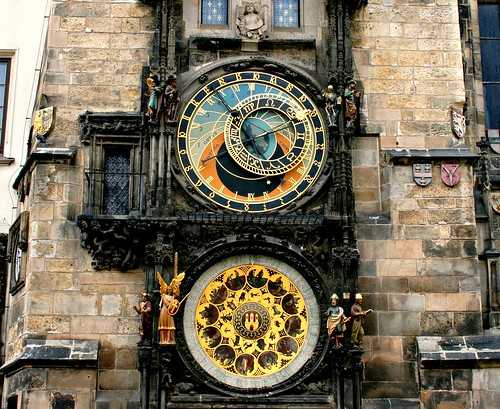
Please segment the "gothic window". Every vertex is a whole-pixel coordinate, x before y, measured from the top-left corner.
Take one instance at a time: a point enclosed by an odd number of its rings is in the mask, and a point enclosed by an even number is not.
[[[300,25],[300,9],[299,0],[273,0],[273,23],[274,27],[281,28],[298,28]]]
[[[142,117],[136,114],[119,114],[109,115],[97,113],[85,113],[80,118],[82,130],[82,142],[85,146],[85,175],[86,179],[85,200],[85,214],[96,215],[133,215],[142,211],[145,200],[144,193],[146,186],[144,171],[150,164],[145,160],[146,154],[149,150],[149,143],[142,138]],[[156,144],[152,149],[156,149]]]
[[[29,217],[29,212],[22,212],[19,216],[10,229],[8,243],[8,253],[10,264],[10,291],[12,295],[15,292],[24,285],[25,280],[26,264],[28,241]]]
[[[228,25],[228,0],[201,0],[201,24],[206,25]]]
[[[10,63],[10,58],[0,58],[0,156],[3,152],[4,143],[5,137],[6,113],[7,113],[8,89],[9,85]]]
[[[486,4],[479,4],[479,17],[480,39],[482,68],[483,84],[485,104],[485,126],[490,131],[495,129],[495,135],[489,135],[498,137],[498,131],[500,127],[500,67],[498,63],[498,57],[500,54],[500,4]]]
[[[110,146],[105,148],[103,183],[103,214],[118,215],[128,214],[129,210],[129,196],[130,162],[130,147],[124,146]]]

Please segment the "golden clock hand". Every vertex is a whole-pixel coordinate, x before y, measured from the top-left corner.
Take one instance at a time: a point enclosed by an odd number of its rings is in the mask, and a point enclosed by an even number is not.
[[[275,128],[271,129],[271,130],[261,134],[255,136],[254,139],[263,137],[271,133],[273,133],[282,129],[283,129],[288,126],[289,123],[293,121],[291,118],[290,120],[289,120]]]
[[[218,91],[217,89],[215,94],[217,98],[224,106],[229,113],[233,116],[240,116],[240,112],[230,107],[229,106],[221,95],[219,89]]]

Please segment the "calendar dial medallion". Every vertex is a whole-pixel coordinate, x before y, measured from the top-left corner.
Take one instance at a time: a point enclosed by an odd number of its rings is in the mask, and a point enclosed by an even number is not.
[[[321,173],[327,156],[327,138],[321,114],[312,100],[302,89],[280,76],[258,71],[243,71],[227,74],[213,80],[197,91],[187,103],[180,118],[177,145],[180,164],[187,179],[203,197],[220,206],[234,211],[256,213],[278,210],[297,200],[313,185]]]

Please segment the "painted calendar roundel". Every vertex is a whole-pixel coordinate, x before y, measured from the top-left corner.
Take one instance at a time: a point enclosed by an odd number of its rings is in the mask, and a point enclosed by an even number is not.
[[[277,74],[249,69],[219,75],[197,90],[187,102],[179,119],[177,142],[178,162],[189,183],[202,198],[227,209],[240,212],[261,213],[278,210],[298,200],[313,186],[322,172],[327,156],[328,140],[321,114],[313,100],[300,86]]]
[[[183,326],[186,343],[190,352],[203,370],[222,383],[238,389],[270,388],[287,380],[297,373],[311,357],[318,341],[320,331],[319,316],[319,307],[312,289],[304,277],[288,263],[266,255],[239,255],[230,257],[213,265],[203,273],[193,286],[185,306]]]

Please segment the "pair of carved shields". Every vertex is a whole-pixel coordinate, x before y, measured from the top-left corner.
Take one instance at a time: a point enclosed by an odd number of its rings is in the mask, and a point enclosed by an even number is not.
[[[432,163],[414,163],[412,168],[413,170],[413,178],[415,183],[420,186],[424,187],[429,185],[432,181]]]
[[[460,173],[459,164],[441,164],[441,178],[444,184],[449,187],[454,187],[459,183],[460,179]]]
[[[44,142],[53,125],[54,113],[54,107],[48,107],[36,111],[33,121],[33,134],[39,141]]]

